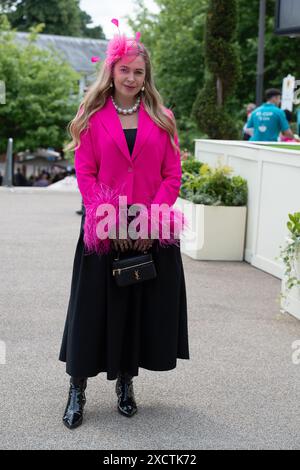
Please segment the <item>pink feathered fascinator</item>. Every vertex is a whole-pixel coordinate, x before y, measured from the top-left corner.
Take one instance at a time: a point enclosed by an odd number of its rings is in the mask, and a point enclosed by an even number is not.
[[[107,67],[111,68],[113,64],[123,57],[128,57],[129,60],[137,56],[142,49],[143,45],[140,41],[141,33],[139,32],[136,33],[135,38],[127,38],[125,34],[121,34],[119,28],[119,21],[115,18],[110,21],[119,29],[119,34],[117,34],[109,41],[106,52],[106,58],[105,63]],[[98,56],[90,58],[92,62],[97,62],[101,59]]]

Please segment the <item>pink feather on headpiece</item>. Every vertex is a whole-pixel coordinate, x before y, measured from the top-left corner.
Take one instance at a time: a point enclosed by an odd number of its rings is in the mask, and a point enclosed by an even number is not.
[[[140,41],[141,33],[137,32],[135,38],[127,38],[125,34],[121,35],[119,30],[119,35],[115,35],[114,38],[109,41],[106,53],[106,64],[109,68],[116,62],[124,56],[137,56],[139,51],[138,42]],[[116,26],[119,27],[119,21],[115,18],[110,21]]]
[[[116,20],[115,18],[110,21],[117,26],[118,27],[119,27],[119,23],[117,18]]]
[[[115,35],[114,38],[109,41],[106,54],[106,63],[109,67],[110,66],[116,61],[126,54],[127,50],[127,39],[125,35]]]

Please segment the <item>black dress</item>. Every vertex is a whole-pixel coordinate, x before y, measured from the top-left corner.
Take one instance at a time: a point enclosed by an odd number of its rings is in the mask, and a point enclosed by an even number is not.
[[[187,307],[185,280],[180,247],[173,245],[161,247],[156,239],[151,249],[157,272],[157,278],[126,287],[118,287],[112,274],[111,263],[116,253],[112,252],[105,255],[86,254],[83,242],[84,213],[83,215],[74,260],[69,303],[59,357],[60,361],[66,362],[66,371],[69,375],[77,377],[91,377],[106,371],[108,380],[116,380],[119,371],[125,371],[133,376],[137,376],[139,367],[155,371],[164,371],[174,369],[178,359],[189,359]],[[131,155],[135,139],[136,129],[124,130]],[[138,253],[131,250],[119,255],[120,257]]]

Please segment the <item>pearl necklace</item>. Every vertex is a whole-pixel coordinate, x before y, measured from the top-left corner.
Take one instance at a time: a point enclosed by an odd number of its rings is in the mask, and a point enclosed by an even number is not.
[[[119,114],[127,115],[128,114],[132,114],[137,111],[138,107],[139,109],[140,101],[140,97],[138,97],[136,102],[134,106],[131,108],[125,109],[118,106],[117,105],[114,100],[112,96],[111,97],[112,101],[115,108]]]

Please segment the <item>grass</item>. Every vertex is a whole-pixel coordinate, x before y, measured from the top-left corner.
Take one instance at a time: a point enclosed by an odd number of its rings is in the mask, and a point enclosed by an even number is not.
[[[282,148],[290,150],[295,150],[299,152],[300,152],[300,143],[298,144],[263,144],[269,147],[278,148]]]

